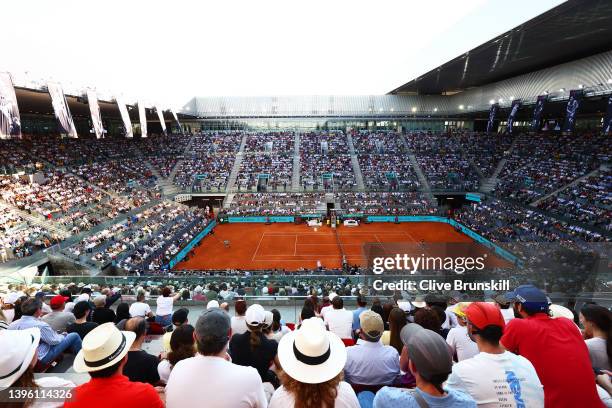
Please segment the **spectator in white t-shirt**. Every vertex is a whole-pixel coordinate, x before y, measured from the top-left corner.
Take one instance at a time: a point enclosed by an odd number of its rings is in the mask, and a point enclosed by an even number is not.
[[[598,305],[588,304],[581,309],[579,317],[581,325],[584,327],[584,332],[585,340],[589,353],[593,368],[603,370],[611,370],[610,363],[610,359],[612,352],[612,334],[610,333],[612,329],[612,313],[606,308]]]
[[[237,365],[232,363],[227,352],[229,340],[231,336],[231,321],[226,312],[217,308],[207,310],[201,315],[196,324],[195,333],[198,353],[193,357],[180,361],[172,368],[166,387],[166,407],[171,408],[185,408],[205,406],[209,408],[242,407],[267,408],[267,401],[260,375],[255,368]]]
[[[456,358],[456,361],[461,361],[473,357],[479,353],[477,345],[470,337],[467,331],[467,323],[465,311],[469,304],[468,302],[462,302],[455,305],[452,311],[457,317],[458,326],[451,329],[448,333],[446,340]]]
[[[502,336],[505,326],[504,318],[496,305],[484,302],[473,302],[466,310],[468,332],[477,344],[480,353],[470,359],[464,360],[454,365],[446,385],[450,389],[461,390],[471,395],[480,407],[488,408],[507,407],[544,407],[544,391],[535,369],[531,362],[525,358],[505,350],[499,341]]]
[[[332,301],[332,309],[327,311],[324,317],[324,321],[328,329],[342,339],[348,339],[352,338],[352,332],[353,314],[344,308],[343,299],[339,296],[335,296]]]
[[[333,333],[326,330],[321,320],[315,317],[304,320],[298,330],[287,334],[281,339],[278,350],[278,356],[283,369],[281,376],[283,385],[275,391],[270,401],[269,408],[295,407],[298,400],[302,408],[334,407],[339,408],[359,408],[359,403],[354,391],[348,383],[344,382],[342,373],[347,357],[346,349],[341,339]]]
[[[153,316],[150,306],[144,302],[145,298],[145,291],[140,291],[137,295],[136,302],[132,303],[129,309],[129,313],[131,317],[140,317],[147,318]]]
[[[171,289],[168,287],[164,287],[162,290],[162,295],[158,297],[156,302],[157,306],[156,312],[155,321],[164,327],[171,325],[171,319],[173,308],[173,302],[181,298],[181,293],[179,292],[173,295]]]

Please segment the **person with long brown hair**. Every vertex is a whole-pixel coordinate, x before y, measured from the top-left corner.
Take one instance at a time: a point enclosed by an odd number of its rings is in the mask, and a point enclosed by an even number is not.
[[[276,386],[278,385],[278,380],[274,372],[268,369],[273,361],[276,367],[280,367],[277,355],[278,342],[267,338],[262,332],[266,313],[263,307],[258,304],[253,304],[247,309],[245,317],[248,331],[245,333],[232,336],[229,345],[229,353],[234,364],[253,367],[258,371],[263,382],[269,382]]]
[[[177,327],[171,334],[170,343],[171,351],[167,354],[166,358],[159,363],[157,368],[160,379],[162,382],[166,383],[174,366],[180,361],[194,356],[196,352],[194,342],[194,327],[188,324]]]
[[[269,408],[283,408],[287,407],[304,408],[359,408],[359,403],[354,391],[349,384],[343,381],[343,371],[346,360],[346,350],[342,341],[337,335],[325,330],[324,324],[319,318],[311,318],[303,321],[299,329],[285,335],[281,340],[279,346],[279,357],[283,370],[280,375],[282,386],[275,391],[269,403]]]
[[[579,316],[580,323],[584,328],[584,334],[586,342],[593,368],[604,370],[611,370],[610,362],[612,358],[612,313],[606,308],[598,305],[588,304],[581,309]]]
[[[384,332],[382,338],[383,344],[392,346],[401,354],[403,348],[403,344],[400,335],[401,330],[407,323],[407,317],[404,311],[397,306],[390,311],[388,321],[389,330]]]

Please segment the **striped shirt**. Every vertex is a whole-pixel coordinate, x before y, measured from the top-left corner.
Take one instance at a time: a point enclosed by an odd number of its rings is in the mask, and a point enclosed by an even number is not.
[[[0,320],[0,330],[3,330],[8,329],[8,325],[4,320]]]
[[[38,358],[40,359],[44,358],[49,351],[51,346],[59,344],[63,340],[65,336],[59,334],[54,331],[49,324],[46,323],[39,319],[32,316],[27,316],[23,315],[20,319],[13,322],[8,326],[9,330],[21,330],[35,327],[39,328],[41,333],[40,342],[38,348]]]

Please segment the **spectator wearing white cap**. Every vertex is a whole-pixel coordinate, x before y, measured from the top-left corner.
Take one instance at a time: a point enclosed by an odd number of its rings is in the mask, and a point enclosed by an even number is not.
[[[335,407],[340,408],[359,408],[359,403],[353,390],[349,384],[343,381],[343,371],[346,361],[346,349],[341,339],[336,335],[326,330],[321,320],[317,318],[303,320],[301,328],[285,335],[280,342],[278,352],[280,361],[283,367],[283,373],[281,374],[282,386],[276,390],[270,401],[269,408],[279,408],[299,406],[303,408]]]
[[[0,335],[0,375],[0,392],[10,387],[27,388],[66,387],[73,387],[76,385],[71,382],[62,378],[56,377],[45,377],[34,380],[34,368],[37,361],[37,348],[40,342],[40,331],[37,327],[28,329],[13,331],[2,331]],[[31,401],[27,408],[50,408],[63,406],[63,401],[53,402],[38,402]]]
[[[205,406],[209,408],[241,407],[258,408],[267,408],[267,402],[261,379],[257,371],[251,367],[243,367],[232,363],[227,353],[228,344],[231,334],[231,324],[229,316],[223,311],[219,309],[208,309],[200,316],[195,326],[195,337],[198,352],[196,356],[179,361],[173,368],[166,386],[166,403],[168,408],[188,408]],[[206,378],[201,375],[207,373]]]
[[[445,390],[442,385],[446,380],[452,369],[452,359],[447,345],[443,338],[436,332],[423,328],[416,324],[409,324],[402,331],[402,340],[407,348],[409,360],[409,368],[416,380],[416,386],[415,390],[409,390],[391,387],[383,387],[376,395],[373,400],[373,408],[387,408],[404,407],[411,408],[428,407],[473,408],[477,406],[475,401],[465,392],[450,389]]]
[[[344,308],[343,299],[339,296],[335,296],[332,301],[332,309],[327,311],[324,316],[324,321],[329,330],[338,336],[342,339],[352,339],[352,332],[353,314]]]
[[[346,381],[355,385],[385,385],[392,384],[400,373],[399,360],[399,355],[396,349],[390,346],[385,346],[379,341],[384,331],[384,324],[381,317],[378,313],[371,311],[365,311],[360,316],[360,327],[361,325],[360,337],[363,341],[357,345],[347,348],[347,360],[344,371]]]
[[[216,300],[210,300],[207,304],[206,308],[209,309],[215,308],[219,308],[220,306],[219,302]]]
[[[118,404],[122,407],[129,408],[162,408],[164,405],[156,391],[150,384],[129,381],[128,377],[123,375],[123,369],[128,359],[127,355],[136,337],[135,332],[119,331],[113,323],[106,323],[97,327],[87,334],[83,342],[83,348],[75,358],[73,366],[74,370],[79,373],[88,373],[91,377],[90,381],[75,388],[73,392],[73,399],[65,404],[66,408],[94,407],[103,404]]]
[[[264,308],[258,304],[253,304],[247,309],[245,317],[248,331],[245,333],[232,336],[229,346],[229,352],[232,358],[233,363],[245,366],[250,366],[256,368],[263,382],[269,382],[276,386],[279,384],[275,374],[268,369],[273,361],[276,367],[280,367],[277,355],[278,342],[268,339],[262,332],[266,314]]]

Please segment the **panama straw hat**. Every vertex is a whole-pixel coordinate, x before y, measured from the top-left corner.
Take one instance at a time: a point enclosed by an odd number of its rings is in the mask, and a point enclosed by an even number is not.
[[[573,320],[574,316],[573,312],[569,309],[563,306],[555,304],[551,304],[550,306],[549,304],[549,311],[551,315],[552,318],[556,318],[563,317]]]
[[[327,381],[338,375],[344,368],[347,357],[345,345],[339,337],[333,333],[326,330],[321,319],[315,317],[304,320],[300,328],[283,336],[278,347],[278,355],[282,368],[287,375],[300,382],[310,384],[319,384]]]
[[[80,373],[98,371],[111,366],[120,361],[128,352],[137,335],[133,332],[125,331],[119,331],[114,324],[109,322],[101,325],[95,328],[84,337],[82,344],[82,348],[75,357],[73,367],[76,372]]]
[[[0,354],[0,391],[10,387],[28,368],[36,352],[40,339],[40,328],[30,328],[21,330],[4,330],[0,331],[0,350],[3,350]]]

